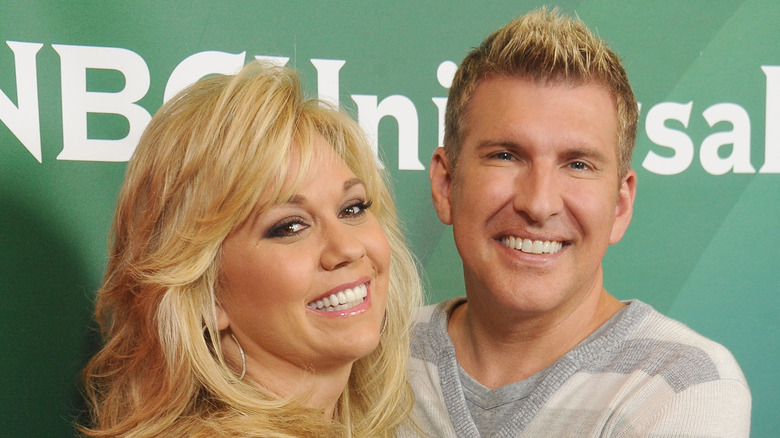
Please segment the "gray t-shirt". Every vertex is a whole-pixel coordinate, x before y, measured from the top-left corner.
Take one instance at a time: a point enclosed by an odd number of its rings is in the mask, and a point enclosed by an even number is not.
[[[701,336],[682,324],[663,316],[641,301],[632,301],[598,330],[545,370],[528,379],[491,391],[466,375],[457,363],[453,344],[447,332],[447,321],[452,311],[464,299],[454,299],[423,309],[413,334],[409,379],[415,395],[415,406],[412,418],[419,428],[402,429],[400,437],[488,437],[503,438],[526,437],[749,437],[751,396],[742,372],[731,354],[722,346]]]

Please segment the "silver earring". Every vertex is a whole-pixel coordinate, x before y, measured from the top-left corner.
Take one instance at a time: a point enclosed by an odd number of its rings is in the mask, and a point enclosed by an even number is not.
[[[230,335],[238,347],[240,355],[241,355],[242,363],[242,371],[240,377],[239,375],[239,380],[243,379],[246,373],[246,359],[245,354],[243,349],[237,340],[235,336],[231,333]]]
[[[380,337],[382,336],[386,329],[387,325],[387,319],[388,319],[387,315],[387,311],[386,309],[383,321],[383,325],[380,332]]]

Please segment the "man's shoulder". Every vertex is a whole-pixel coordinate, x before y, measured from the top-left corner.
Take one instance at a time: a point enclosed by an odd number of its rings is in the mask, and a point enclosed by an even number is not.
[[[436,318],[441,317],[446,319],[454,307],[465,301],[465,297],[458,297],[456,298],[452,298],[436,303],[424,306],[418,311],[416,319],[416,324],[428,324],[434,321]]]
[[[415,325],[412,332],[411,343],[411,357],[429,362],[434,362],[436,357],[440,357],[445,351],[453,353],[451,355],[454,359],[454,348],[447,332],[447,321],[451,312],[454,308],[465,300],[465,298],[452,298],[438,303],[425,306],[417,312]]]
[[[679,321],[661,314],[649,305],[635,300],[631,305],[641,309],[645,316],[626,339],[620,353],[624,360],[640,365],[645,368],[650,367],[655,370],[645,369],[645,371],[668,372],[672,370],[680,372],[688,369],[689,378],[712,380],[720,380],[724,379],[745,381],[744,375],[732,353],[723,345],[701,334]]]
[[[605,401],[599,403],[593,398],[587,399],[591,406],[611,406],[607,414],[613,418],[619,418],[631,428],[630,436],[640,435],[641,430],[654,431],[659,436],[670,436],[687,430],[691,436],[744,436],[749,427],[751,400],[750,391],[744,376],[736,360],[726,347],[704,336],[681,322],[663,315],[645,303],[634,301],[618,316],[618,320],[594,344],[603,348],[598,352],[593,349],[587,349],[579,355],[582,366],[576,373],[569,377],[561,390],[554,395],[553,404],[566,404],[580,393],[597,394]],[[706,400],[707,410],[701,411],[702,400]],[[668,430],[669,425],[674,427],[673,433]]]
[[[415,324],[425,323],[430,323],[432,317],[438,306],[439,308],[440,302],[435,304],[430,304],[423,307],[417,312]]]

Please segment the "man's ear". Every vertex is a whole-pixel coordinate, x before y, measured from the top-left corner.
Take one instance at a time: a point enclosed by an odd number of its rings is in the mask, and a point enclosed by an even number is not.
[[[451,162],[443,147],[438,147],[434,152],[431,160],[429,172],[429,177],[431,185],[431,191],[433,203],[439,218],[444,224],[451,225],[452,223],[451,205],[452,173]]]
[[[633,205],[636,194],[637,177],[635,171],[631,168],[624,178],[619,189],[617,202],[615,210],[615,217],[610,236],[609,244],[616,244],[622,239],[630,223],[633,212]]]

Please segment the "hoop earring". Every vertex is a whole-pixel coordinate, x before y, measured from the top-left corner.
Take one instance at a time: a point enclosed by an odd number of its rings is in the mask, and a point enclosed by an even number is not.
[[[387,320],[388,318],[387,311],[386,309],[383,321],[383,325],[380,332],[380,337],[382,336],[386,329],[387,325]]]
[[[242,361],[242,371],[240,377],[239,375],[239,380],[243,379],[246,373],[246,359],[245,354],[243,349],[237,340],[235,336],[231,333],[230,335],[238,347],[239,351]]]

